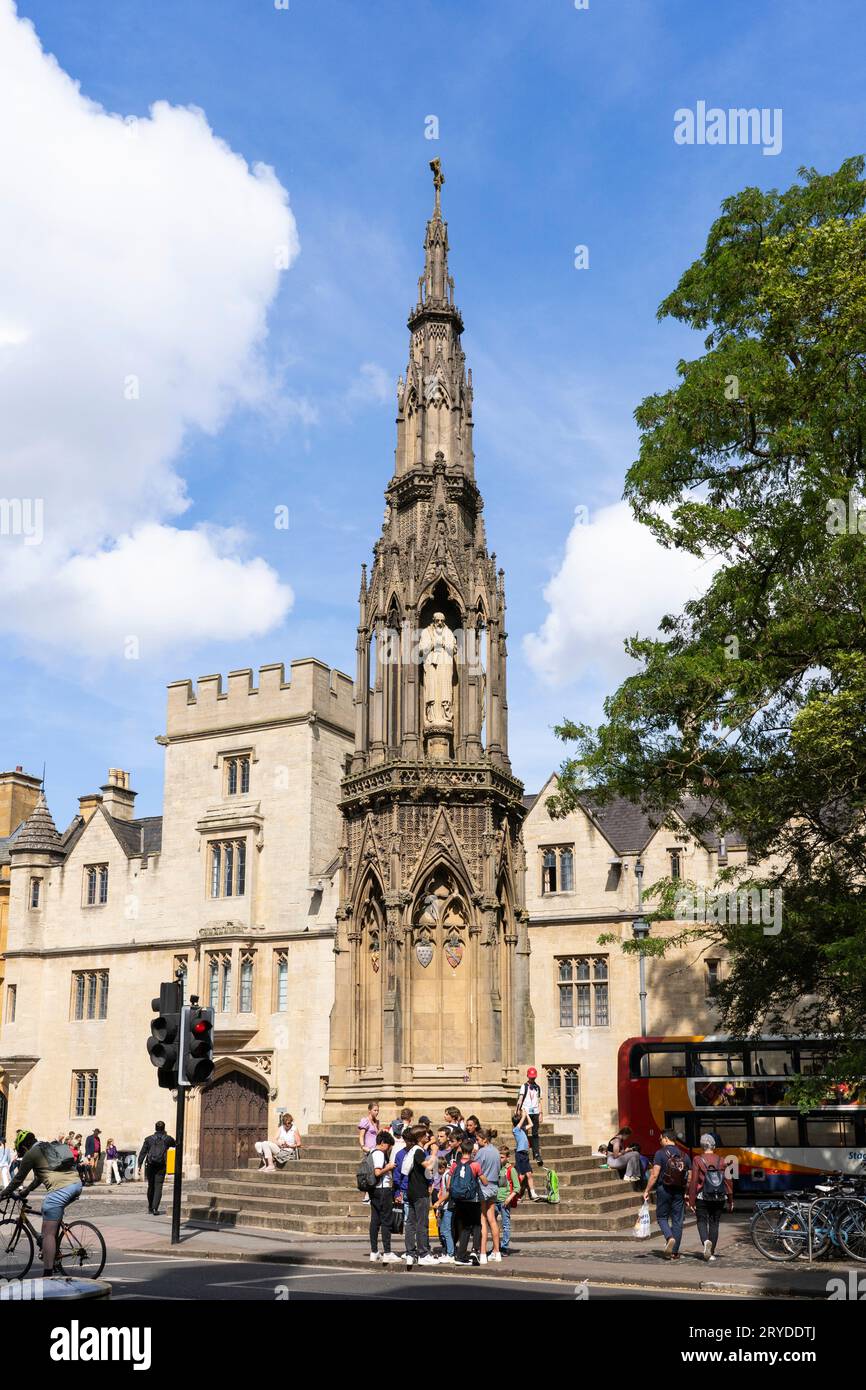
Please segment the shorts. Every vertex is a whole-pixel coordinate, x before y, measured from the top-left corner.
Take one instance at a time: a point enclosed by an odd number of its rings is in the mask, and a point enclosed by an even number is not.
[[[79,1181],[68,1186],[47,1192],[43,1199],[41,1209],[42,1220],[58,1221],[62,1218],[65,1208],[79,1197],[82,1191],[82,1185]]]
[[[517,1171],[520,1176],[525,1176],[531,1174],[532,1170],[529,1152],[522,1150],[516,1153],[515,1160],[515,1164]]]
[[[481,1182],[480,1184],[482,1199],[486,1201],[492,1200],[496,1197],[498,1190],[498,1180],[497,1182],[487,1183]]]

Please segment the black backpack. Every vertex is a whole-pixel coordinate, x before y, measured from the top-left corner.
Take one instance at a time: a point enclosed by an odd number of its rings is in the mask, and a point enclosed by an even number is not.
[[[376,1172],[373,1160],[373,1154],[376,1150],[370,1150],[363,1158],[356,1172],[356,1181],[358,1190],[365,1193],[369,1193],[375,1190],[377,1183]]]
[[[146,1157],[147,1163],[157,1166],[163,1165],[166,1161],[167,1154],[170,1146],[167,1136],[163,1133],[155,1133],[149,1140],[148,1149]]]

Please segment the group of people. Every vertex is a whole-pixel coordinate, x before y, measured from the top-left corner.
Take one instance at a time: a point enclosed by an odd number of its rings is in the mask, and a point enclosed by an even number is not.
[[[535,1188],[530,1149],[539,1163],[540,1091],[532,1068],[511,1117],[514,1153],[507,1142],[499,1142],[497,1130],[483,1126],[476,1115],[464,1117],[456,1105],[446,1108],[441,1124],[434,1128],[428,1115],[416,1118],[408,1106],[387,1126],[381,1122],[379,1102],[369,1102],[366,1115],[358,1122],[358,1142],[364,1154],[358,1173],[358,1185],[370,1207],[370,1260],[396,1264],[400,1258],[392,1249],[392,1237],[402,1233],[406,1266],[439,1264],[480,1265],[497,1263],[510,1254],[512,1212],[520,1200],[547,1201]],[[439,1253],[434,1253],[430,1240],[438,1241]]]
[[[119,1160],[119,1152],[112,1137],[103,1148],[101,1131],[97,1128],[85,1138],[71,1130],[57,1135],[53,1142],[67,1147],[73,1156],[75,1169],[83,1186],[91,1186],[98,1180],[100,1163],[103,1159],[102,1177],[106,1185],[122,1182]],[[0,1186],[5,1186],[15,1171],[19,1160],[15,1152],[7,1144],[5,1138],[0,1137]]]
[[[715,1152],[717,1144],[715,1136],[706,1132],[700,1139],[702,1152],[693,1161],[690,1151],[671,1130],[662,1130],[659,1146],[651,1160],[642,1155],[629,1127],[624,1127],[600,1150],[605,1156],[607,1167],[619,1172],[623,1179],[643,1188],[643,1203],[648,1203],[651,1193],[656,1193],[656,1219],[665,1241],[664,1258],[679,1260],[686,1208],[695,1215],[703,1257],[707,1262],[716,1260],[721,1212],[733,1210],[733,1182],[722,1160]]]

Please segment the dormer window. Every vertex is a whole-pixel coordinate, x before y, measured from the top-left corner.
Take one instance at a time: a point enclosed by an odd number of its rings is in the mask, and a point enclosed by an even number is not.
[[[573,846],[553,846],[542,849],[542,895],[574,892],[574,853]]]
[[[84,906],[104,906],[108,899],[108,864],[84,866]]]

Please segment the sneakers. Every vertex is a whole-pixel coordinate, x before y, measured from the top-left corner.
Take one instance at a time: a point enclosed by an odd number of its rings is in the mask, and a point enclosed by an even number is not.
[[[716,1262],[717,1258],[718,1257],[714,1254],[710,1254],[709,1258],[709,1262]]]
[[[438,1263],[443,1264],[453,1264],[457,1262],[454,1256],[444,1253],[439,1258]]]
[[[424,1254],[417,1263],[425,1266],[436,1265],[440,1262],[434,1254]]]
[[[371,1262],[377,1262],[380,1258],[378,1251],[371,1251],[369,1258]]]
[[[708,1239],[703,1242],[703,1259],[708,1262],[711,1258],[713,1253],[711,1241]]]
[[[676,1242],[674,1237],[669,1237],[666,1241],[664,1251],[664,1256],[667,1260],[673,1258]]]
[[[391,1252],[382,1255],[381,1260],[382,1263],[387,1263],[391,1264],[400,1262],[399,1256]]]
[[[469,1256],[469,1263],[477,1267],[480,1263],[479,1255],[472,1251]],[[485,1261],[486,1264],[486,1258]]]
[[[488,1258],[488,1262],[501,1262],[502,1256],[501,1252],[497,1251],[490,1254]]]
[[[453,1261],[456,1265],[466,1266],[470,1266],[474,1263],[477,1264],[477,1257],[474,1261],[470,1256],[464,1259],[457,1258],[455,1257]]]
[[[485,1266],[488,1262],[488,1255],[483,1251],[480,1255],[480,1264]]]
[[[417,1261],[416,1257],[406,1252],[403,1257],[407,1267],[412,1267]]]

